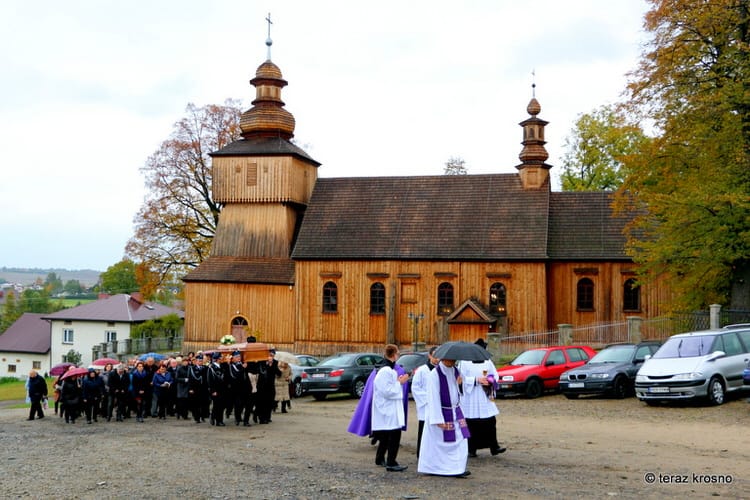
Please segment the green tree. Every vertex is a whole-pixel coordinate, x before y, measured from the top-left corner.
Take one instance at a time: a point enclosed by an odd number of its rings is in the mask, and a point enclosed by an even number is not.
[[[131,329],[131,338],[137,338],[172,337],[182,335],[183,321],[177,314],[170,314],[165,316],[134,325]]]
[[[653,36],[629,82],[629,112],[653,123],[656,137],[640,153],[627,159],[627,174],[619,200],[620,205],[641,211],[628,230],[628,248],[646,275],[666,277],[677,297],[673,306],[680,308],[702,308],[714,303],[746,308],[750,276],[750,0],[649,0],[652,6],[645,19],[645,29]]]
[[[49,292],[43,288],[39,289],[25,289],[17,299],[14,292],[7,295],[3,310],[2,318],[0,321],[0,333],[4,332],[9,327],[25,313],[34,313],[45,314],[55,312],[64,308],[60,302],[51,302]]]
[[[125,293],[130,293],[139,291],[139,286],[136,279],[136,265],[132,260],[124,259],[123,260],[111,266],[104,272],[100,275],[101,283],[101,287],[102,291],[112,294]]]
[[[54,272],[50,272],[47,276],[43,284],[43,285],[50,295],[55,295],[59,293],[63,290],[63,283],[61,278]]]
[[[238,101],[228,100],[222,105],[212,105],[198,107],[190,103],[187,108],[187,116],[175,124],[172,134],[146,162],[140,171],[144,174],[147,193],[144,203],[135,218],[135,233],[126,246],[126,254],[143,265],[158,278],[152,289],[174,276],[182,274],[199,264],[208,256],[221,208],[212,198],[212,178],[210,153],[222,148],[240,137],[240,121],[241,109]]]
[[[79,295],[84,292],[84,287],[81,285],[79,280],[68,280],[63,287],[63,291],[64,291],[71,295]]]
[[[450,157],[445,164],[444,171],[444,175],[467,175],[468,171],[465,165],[465,161],[460,157]]]
[[[622,184],[625,173],[624,162],[627,158],[641,150],[648,139],[638,125],[629,123],[624,114],[618,113],[613,106],[603,106],[589,113],[580,115],[565,142],[565,150],[560,178],[563,191],[615,190]]]

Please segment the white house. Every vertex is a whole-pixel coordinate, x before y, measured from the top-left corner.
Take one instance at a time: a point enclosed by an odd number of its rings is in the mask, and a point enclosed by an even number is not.
[[[25,313],[0,336],[0,377],[12,377],[25,379],[31,369],[36,369],[42,376],[50,370],[50,334],[49,323],[42,318],[43,314]]]
[[[50,354],[51,362],[55,364],[63,361],[63,357],[72,350],[81,354],[81,366],[88,366],[92,361],[92,347],[108,342],[129,339],[133,325],[172,314],[177,314],[180,318],[184,318],[183,311],[156,303],[145,302],[139,294],[118,294],[100,299],[96,301],[43,316],[50,324],[51,349]]]

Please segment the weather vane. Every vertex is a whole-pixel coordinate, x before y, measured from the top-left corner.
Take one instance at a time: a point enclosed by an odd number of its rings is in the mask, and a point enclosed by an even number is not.
[[[268,34],[265,44],[266,42],[267,48],[268,46],[267,53],[267,60],[271,61],[271,49],[272,41],[270,33],[272,23],[270,11],[268,15],[265,19],[267,21],[268,25]]]

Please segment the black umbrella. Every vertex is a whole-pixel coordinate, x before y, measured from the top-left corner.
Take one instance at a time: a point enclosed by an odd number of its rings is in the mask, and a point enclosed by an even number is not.
[[[447,342],[438,347],[434,353],[434,357],[441,359],[457,360],[476,361],[482,361],[491,359],[490,352],[476,344],[461,341]]]

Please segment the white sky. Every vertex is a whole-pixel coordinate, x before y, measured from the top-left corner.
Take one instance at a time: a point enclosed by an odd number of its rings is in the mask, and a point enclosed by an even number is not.
[[[553,177],[558,177],[564,143],[578,114],[618,100],[625,87],[625,73],[635,68],[643,41],[642,20],[647,8],[645,0],[537,0],[530,2],[507,0],[440,1],[262,0],[135,0],[128,2],[105,0],[11,0],[0,3],[0,146],[5,158],[0,179],[0,266],[104,270],[121,259],[145,192],[140,168],[184,114],[186,104],[218,104],[229,98],[241,99],[246,109],[256,94],[248,82],[266,57],[267,13],[272,13],[272,57],[289,83],[281,95],[297,122],[295,141],[321,164],[318,176],[441,175],[449,156],[462,156],[470,173],[516,172],[521,136],[519,122],[525,119],[534,71],[541,118],[550,122],[545,131]]]

